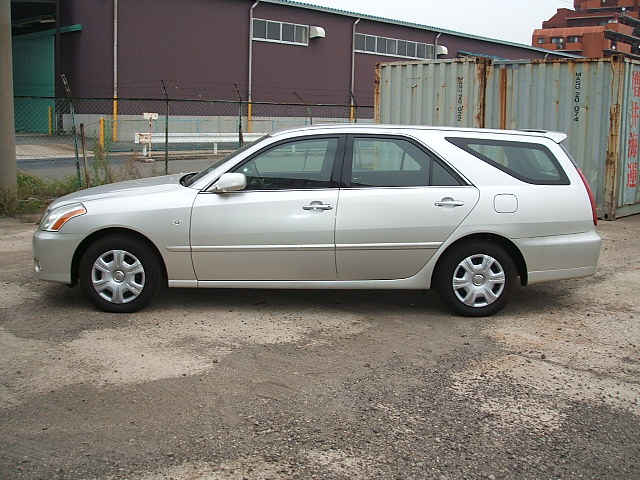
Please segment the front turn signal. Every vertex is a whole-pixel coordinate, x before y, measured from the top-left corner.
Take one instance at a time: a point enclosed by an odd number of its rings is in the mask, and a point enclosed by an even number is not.
[[[57,232],[70,220],[78,216],[86,214],[87,212],[86,208],[80,203],[76,203],[55,208],[52,210],[46,213],[40,225],[40,230]]]

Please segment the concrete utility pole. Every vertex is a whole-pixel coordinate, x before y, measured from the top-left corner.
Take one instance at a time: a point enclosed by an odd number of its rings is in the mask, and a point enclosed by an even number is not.
[[[0,175],[0,201],[3,197],[9,200],[9,196],[13,196],[15,201],[17,194],[17,174],[14,117],[13,84],[11,33],[11,9],[10,0],[0,0],[0,119]]]

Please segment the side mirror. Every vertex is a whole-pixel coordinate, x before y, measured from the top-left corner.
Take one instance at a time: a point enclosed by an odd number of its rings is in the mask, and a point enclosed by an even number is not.
[[[221,193],[237,191],[244,189],[247,185],[246,177],[243,173],[224,173],[212,187],[211,190],[215,192],[223,192]]]

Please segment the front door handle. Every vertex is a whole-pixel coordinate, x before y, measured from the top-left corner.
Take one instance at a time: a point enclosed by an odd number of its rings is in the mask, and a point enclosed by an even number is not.
[[[319,211],[332,210],[333,206],[329,204],[324,204],[320,201],[312,201],[311,204],[303,206],[303,209],[307,211]]]
[[[446,197],[441,200],[436,202],[435,201],[435,206],[439,207],[450,208],[459,207],[464,205],[464,202],[460,200],[454,200],[454,199],[450,197]]]

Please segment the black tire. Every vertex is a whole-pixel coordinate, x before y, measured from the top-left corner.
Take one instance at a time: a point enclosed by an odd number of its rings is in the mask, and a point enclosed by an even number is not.
[[[440,296],[450,309],[460,315],[470,317],[490,316],[502,310],[508,302],[513,291],[517,277],[516,268],[512,258],[501,246],[489,241],[477,241],[472,243],[461,244],[446,252],[438,267],[435,278],[436,288]]]
[[[104,237],[91,244],[84,253],[79,264],[79,282],[84,293],[95,306],[104,311],[114,313],[128,313],[138,311],[144,307],[153,299],[159,288],[162,275],[160,264],[154,252],[143,242],[129,236],[117,234]]]

